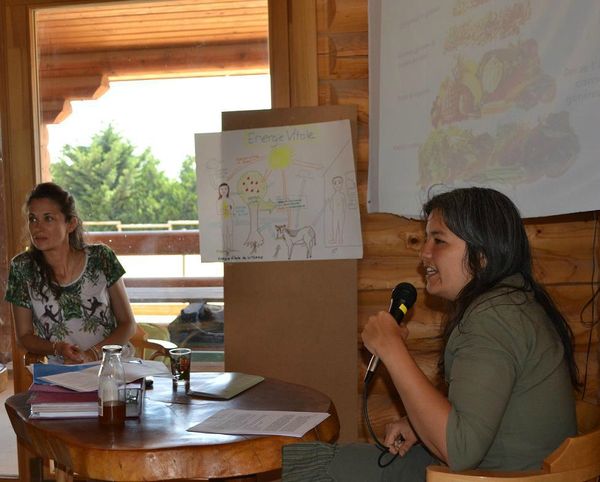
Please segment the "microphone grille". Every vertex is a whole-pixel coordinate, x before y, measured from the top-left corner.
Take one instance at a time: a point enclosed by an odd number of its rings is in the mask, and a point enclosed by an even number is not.
[[[399,303],[404,304],[407,308],[411,308],[415,302],[417,297],[417,292],[415,287],[411,284],[406,282],[402,282],[397,285],[394,289],[392,293],[392,298]]]

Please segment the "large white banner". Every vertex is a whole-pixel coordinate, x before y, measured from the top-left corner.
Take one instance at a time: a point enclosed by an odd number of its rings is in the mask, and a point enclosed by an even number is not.
[[[600,0],[369,0],[370,62],[370,154],[368,208],[370,212],[390,212],[409,217],[417,217],[432,186],[454,187],[478,185],[499,189],[516,202],[525,218],[600,209]]]

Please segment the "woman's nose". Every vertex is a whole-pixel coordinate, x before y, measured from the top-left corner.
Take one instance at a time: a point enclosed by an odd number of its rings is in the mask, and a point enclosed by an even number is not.
[[[420,251],[420,257],[422,260],[425,259],[430,259],[431,257],[431,242],[427,240],[426,240],[423,244]]]

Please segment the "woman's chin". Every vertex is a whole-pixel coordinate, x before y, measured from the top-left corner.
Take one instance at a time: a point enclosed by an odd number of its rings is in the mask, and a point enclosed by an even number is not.
[[[427,278],[425,287],[428,294],[435,295],[437,295],[439,291],[440,287],[439,281],[435,279]]]

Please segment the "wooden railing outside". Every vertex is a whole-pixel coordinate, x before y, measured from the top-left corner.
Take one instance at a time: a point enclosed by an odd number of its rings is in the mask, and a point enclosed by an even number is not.
[[[86,233],[86,240],[90,243],[102,243],[108,246],[118,255],[198,255],[200,251],[199,235],[198,230],[166,230],[164,231],[132,231],[128,232],[122,231],[90,232]],[[125,277],[125,285],[129,288],[180,288],[223,287],[223,277],[182,277]]]
[[[123,223],[119,220],[114,221],[84,221],[83,224],[85,229],[89,230],[93,227],[110,227],[119,232],[126,230],[156,230],[165,229],[170,231],[174,229],[179,229],[182,227],[192,227],[191,229],[197,229],[199,222],[198,220],[169,220],[165,223],[145,223],[139,224]]]
[[[200,246],[199,233],[197,229],[189,230],[173,230],[151,231],[144,230],[128,231],[117,231],[87,232],[86,237],[87,241],[91,243],[101,243],[105,244],[113,249],[117,255],[156,255],[179,254],[183,255],[200,253]]]

